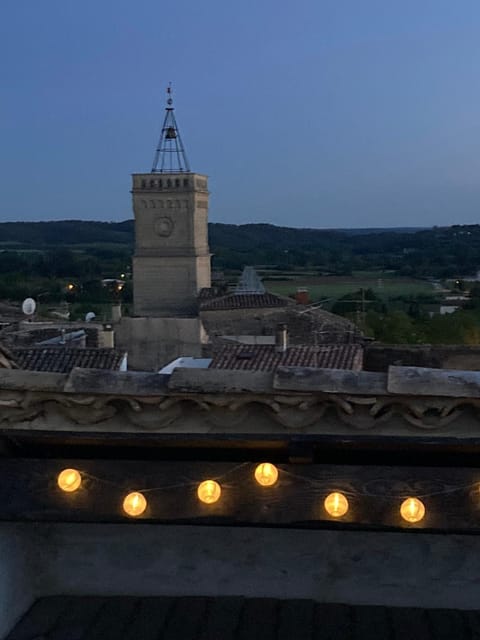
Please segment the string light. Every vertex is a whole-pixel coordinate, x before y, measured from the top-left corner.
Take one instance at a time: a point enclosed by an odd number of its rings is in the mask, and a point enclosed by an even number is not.
[[[260,485],[265,486],[270,486],[274,485],[277,481],[278,477],[278,470],[276,466],[267,462],[265,462],[260,464],[256,467],[254,475],[256,480]]]
[[[205,480],[198,486],[197,491],[197,495],[199,500],[207,504],[211,504],[216,502],[219,500],[221,493],[221,487],[216,481],[212,480]]]
[[[324,507],[329,515],[335,518],[339,518],[343,516],[348,512],[349,506],[348,501],[344,494],[337,492],[331,492],[326,498],[324,502]]]
[[[273,486],[278,482],[279,470],[275,464],[264,462],[254,465],[245,461],[240,464],[232,467],[215,480],[209,479],[198,484],[196,489],[198,499],[205,504],[214,504],[220,500],[222,492],[221,481],[223,485],[225,476],[230,475],[242,468],[247,468],[249,474],[253,473],[255,480],[263,487]],[[409,524],[415,524],[420,522],[425,518],[426,510],[423,500],[431,496],[437,496],[444,493],[448,494],[446,490],[423,495],[421,499],[413,496],[399,498],[399,509],[402,520]],[[56,478],[58,486],[64,492],[71,493],[79,490],[87,474],[90,481],[106,482],[111,485],[116,484],[107,480],[103,480],[74,468],[66,468],[59,472]],[[338,491],[333,491],[324,499],[323,506],[325,511],[331,518],[340,519],[348,513],[350,505],[346,496]],[[135,491],[123,496],[123,510],[128,516],[135,517],[141,516],[149,506],[143,493]],[[326,484],[323,478],[304,477],[290,471],[282,466],[282,472],[291,478],[306,482],[318,491]],[[150,492],[184,487],[190,491],[197,483],[190,481],[144,489]],[[478,482],[454,486],[453,491],[463,492],[474,489],[479,490]],[[370,492],[366,493],[359,491],[354,493],[358,501],[361,496],[372,498],[377,497],[384,498],[388,496],[384,493],[376,496]],[[395,500],[400,497],[393,492],[388,498]],[[448,487],[448,493],[452,493],[452,487]],[[123,491],[121,486],[117,486],[118,490]],[[360,507],[359,501],[356,510]]]
[[[124,499],[123,504],[123,509],[128,515],[132,517],[136,517],[140,515],[145,511],[147,506],[147,502],[143,494],[139,492],[132,492],[127,495]]]
[[[60,489],[65,492],[73,492],[77,490],[81,485],[82,479],[80,472],[76,469],[71,468],[67,468],[60,472],[57,478],[57,483]]]
[[[424,518],[425,514],[425,507],[422,501],[417,498],[413,497],[409,497],[402,502],[400,509],[400,513],[403,519],[410,523],[415,523],[420,521]]]

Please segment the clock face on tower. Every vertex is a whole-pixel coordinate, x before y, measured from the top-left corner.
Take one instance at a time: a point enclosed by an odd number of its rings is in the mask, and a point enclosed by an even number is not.
[[[171,235],[173,231],[174,226],[174,222],[170,217],[164,216],[165,217],[160,217],[155,220],[154,227],[155,233],[159,236],[163,237],[167,237]]]

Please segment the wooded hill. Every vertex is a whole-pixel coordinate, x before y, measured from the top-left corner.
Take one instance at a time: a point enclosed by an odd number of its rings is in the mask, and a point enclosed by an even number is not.
[[[442,227],[417,230],[406,229],[344,230],[300,229],[263,224],[236,225],[211,223],[209,227],[210,247],[214,255],[213,268],[239,269],[246,264],[276,266],[281,269],[297,266],[315,268],[324,272],[343,274],[355,270],[370,269],[393,270],[402,275],[437,277],[452,277],[459,274],[475,273],[480,267],[480,225]],[[117,223],[69,220],[44,222],[16,222],[0,223],[0,250],[46,250],[60,247],[74,249],[93,250],[103,248],[132,252],[134,239],[134,220]]]
[[[356,229],[334,230],[290,228],[266,224],[251,224],[239,225],[216,223],[209,223],[210,242],[214,245],[227,247],[231,249],[244,250],[248,247],[270,245],[281,248],[310,247],[317,245],[324,245],[332,241],[339,242],[348,246],[355,240],[365,246],[369,238],[381,236],[385,240],[391,236],[396,240],[395,244],[402,244],[401,238],[405,238],[424,230],[408,228],[388,229]],[[6,243],[28,248],[42,248],[46,246],[72,245],[96,243],[116,243],[133,245],[134,235],[134,220],[127,220],[119,223],[111,222],[71,220],[40,222],[8,222],[0,223],[0,246]]]

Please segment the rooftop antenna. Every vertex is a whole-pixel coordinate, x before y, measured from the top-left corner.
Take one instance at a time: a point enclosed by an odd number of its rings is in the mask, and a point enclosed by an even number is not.
[[[174,112],[171,82],[167,89],[167,103],[165,116],[160,137],[155,154],[151,173],[169,173],[190,172],[189,164],[175,117]]]

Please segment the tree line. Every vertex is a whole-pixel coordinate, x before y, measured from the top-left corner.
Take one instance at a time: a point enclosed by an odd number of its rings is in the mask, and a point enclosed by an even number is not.
[[[246,265],[269,265],[285,271],[297,267],[315,269],[320,273],[346,275],[363,270],[381,270],[392,271],[404,276],[444,278],[473,273],[480,269],[480,225],[459,225],[417,230],[365,230],[361,232],[344,230],[298,229],[265,224],[238,225],[209,223],[209,239],[214,269],[240,269]],[[95,258],[95,248],[106,247],[113,251],[132,253],[134,241],[134,221],[130,220],[118,223],[70,220],[66,221],[0,223],[0,248],[19,250],[48,250],[57,247],[80,249]]]

